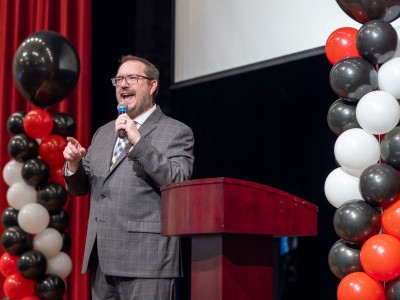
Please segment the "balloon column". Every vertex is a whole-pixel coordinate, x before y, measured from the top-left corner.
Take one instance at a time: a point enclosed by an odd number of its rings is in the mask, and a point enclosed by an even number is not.
[[[337,290],[338,300],[379,299],[400,299],[400,126],[400,57],[399,36],[400,28],[394,28],[390,23],[400,17],[400,0],[385,0],[371,1],[355,0],[351,1],[337,0],[338,5],[350,17],[361,24],[359,29],[345,27],[337,29],[328,37],[325,48],[326,55],[332,66],[329,77],[331,88],[339,98],[330,107],[327,114],[327,122],[330,129],[337,137],[334,147],[334,154],[338,167],[327,176],[324,187],[326,198],[336,209],[333,222],[334,229],[339,238],[332,246],[328,255],[328,263],[331,271],[340,280]]]
[[[63,299],[66,288],[65,278],[69,276],[72,269],[72,260],[68,254],[71,243],[70,238],[66,230],[69,224],[69,217],[65,207],[67,203],[67,193],[61,173],[64,160],[62,152],[66,144],[66,136],[74,136],[76,128],[74,119],[66,113],[58,113],[50,114],[46,109],[64,99],[76,85],[79,75],[79,59],[74,47],[65,37],[53,31],[41,31],[28,36],[20,45],[15,54],[13,64],[13,78],[18,89],[27,100],[34,104],[35,108],[28,112],[22,111],[15,112],[7,119],[7,129],[11,137],[8,146],[9,160],[3,168],[3,179],[8,186],[6,197],[9,207],[4,210],[1,216],[2,224],[5,230],[1,236],[1,244],[4,251],[0,258],[0,273],[6,278],[3,287],[4,295],[10,299]]]

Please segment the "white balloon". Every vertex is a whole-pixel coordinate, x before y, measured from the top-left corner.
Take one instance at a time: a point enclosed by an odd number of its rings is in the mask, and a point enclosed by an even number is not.
[[[37,202],[37,192],[34,187],[31,186],[22,181],[13,184],[8,188],[6,196],[8,204],[12,207],[17,210],[19,210],[25,205],[29,203],[32,203]]]
[[[15,183],[24,181],[23,180],[22,175],[21,173],[23,164],[24,163],[18,162],[15,160],[9,160],[11,161],[7,162],[3,169],[3,178],[7,185],[10,186]]]
[[[343,168],[340,167],[333,170],[327,177],[325,181],[324,189],[325,195],[328,200],[334,207],[338,208],[347,201],[356,199],[363,200],[362,196],[359,190],[359,178],[351,175],[345,172]]]
[[[59,253],[61,251],[63,244],[63,239],[61,233],[57,230],[53,228],[46,228],[41,232],[36,235],[33,239],[33,245],[35,249],[41,252],[48,258],[52,257]]]
[[[400,57],[396,57],[388,61],[381,65],[378,72],[378,83],[380,91],[385,91],[393,95],[396,99],[400,99]]]
[[[58,276],[63,279],[65,279],[71,273],[72,269],[72,261],[69,255],[64,252],[59,252],[58,254],[52,257],[47,259],[47,266],[46,273],[49,274],[49,273],[54,274]]]
[[[22,207],[18,214],[18,223],[21,228],[26,232],[32,234],[37,234],[43,231],[48,225],[50,221],[50,216],[48,211],[43,205],[36,203],[28,203]]]
[[[385,134],[391,130],[399,123],[400,117],[400,106],[396,98],[388,92],[382,91],[372,91],[361,98],[357,104],[356,109],[356,117],[359,124],[366,132],[373,134]]]
[[[369,166],[378,162],[380,158],[380,146],[379,142],[375,137],[375,136],[359,128],[353,128],[348,130],[347,130],[337,137],[334,147],[334,153],[336,160],[346,171],[348,173],[354,176],[359,177],[364,169]]]

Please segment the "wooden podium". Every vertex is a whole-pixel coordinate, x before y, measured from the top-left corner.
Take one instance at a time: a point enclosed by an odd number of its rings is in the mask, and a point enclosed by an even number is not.
[[[311,236],[317,234],[317,214],[318,210],[316,206],[298,197],[271,187],[251,182],[229,178],[207,178],[166,185],[161,188],[162,205],[161,210],[161,234],[168,236],[190,236],[192,243],[191,280],[191,300],[235,300],[273,299],[273,238],[281,236]]]

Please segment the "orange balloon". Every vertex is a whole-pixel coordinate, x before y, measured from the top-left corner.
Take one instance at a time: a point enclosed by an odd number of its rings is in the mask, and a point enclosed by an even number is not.
[[[385,293],[383,285],[379,281],[372,278],[363,272],[353,272],[343,277],[339,284],[337,291],[337,299],[340,300],[385,300]]]
[[[357,29],[349,27],[343,27],[338,29],[337,29],[331,33],[326,42],[325,49],[326,55],[328,59],[331,64],[335,64],[339,61],[346,58],[351,57],[361,57],[358,51],[356,44],[356,39],[358,31]]]
[[[399,276],[400,276],[400,240],[388,234],[378,234],[368,239],[362,246],[360,253],[360,262],[365,272],[371,277],[378,280],[391,280]]]
[[[382,216],[382,226],[385,232],[386,233],[391,235],[395,237],[400,240],[400,201],[398,200],[392,204],[383,211]]]

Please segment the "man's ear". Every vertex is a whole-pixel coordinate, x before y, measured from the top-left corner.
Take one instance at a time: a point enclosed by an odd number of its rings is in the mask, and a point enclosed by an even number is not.
[[[158,85],[158,81],[156,80],[152,80],[150,84],[151,84],[150,94],[153,95],[154,95],[154,94],[157,89]]]

